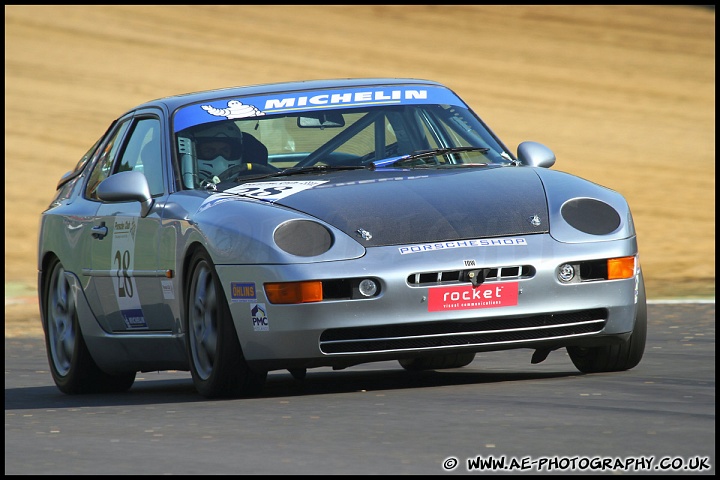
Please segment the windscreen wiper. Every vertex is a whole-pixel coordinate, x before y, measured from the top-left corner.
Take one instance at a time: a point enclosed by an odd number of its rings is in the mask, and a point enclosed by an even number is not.
[[[296,175],[312,173],[321,173],[333,171],[365,169],[369,167],[361,166],[350,166],[346,165],[340,166],[316,165],[311,166],[297,167],[290,167],[271,173],[267,173],[255,175],[245,176],[237,180],[237,183],[247,183],[247,182],[271,178]]]
[[[301,174],[310,173],[321,173],[335,171],[366,169],[366,166],[350,165],[309,165],[311,166],[295,167],[288,167],[276,173],[272,174],[272,176],[280,176]]]
[[[486,153],[490,151],[490,148],[482,147],[465,146],[463,147],[454,147],[425,150],[416,151],[411,154],[376,161],[372,164],[374,168],[381,168],[385,167],[398,166],[409,161],[430,157],[455,153],[466,152],[475,152]]]

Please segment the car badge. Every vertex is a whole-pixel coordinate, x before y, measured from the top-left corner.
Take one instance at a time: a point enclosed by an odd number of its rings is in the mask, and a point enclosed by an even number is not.
[[[541,222],[541,221],[538,215],[534,215],[528,219],[531,225],[536,226],[534,227],[540,226]]]
[[[367,241],[371,239],[372,237],[371,233],[361,228],[356,230],[356,233],[362,237],[363,239]]]

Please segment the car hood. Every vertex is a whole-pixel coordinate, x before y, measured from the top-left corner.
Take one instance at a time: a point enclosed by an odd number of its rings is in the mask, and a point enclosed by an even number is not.
[[[549,230],[548,211],[544,188],[533,168],[488,166],[447,169],[399,170],[356,170],[290,177],[281,181],[277,178],[255,184],[314,185],[287,196],[266,200],[313,216],[341,230],[366,246],[379,246],[543,233]]]

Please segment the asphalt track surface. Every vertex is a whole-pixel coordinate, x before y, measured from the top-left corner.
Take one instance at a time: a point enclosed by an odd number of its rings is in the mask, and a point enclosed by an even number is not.
[[[407,373],[394,361],[362,365],[342,371],[311,370],[304,381],[295,380],[286,372],[270,372],[263,394],[257,398],[211,401],[197,395],[187,372],[141,373],[130,391],[119,395],[65,396],[55,388],[49,372],[42,338],[5,339],[5,474],[150,474],[486,474],[490,471],[472,462],[476,459],[505,461],[506,468],[493,473],[592,473],[617,474],[715,474],[715,306],[714,301],[700,304],[650,303],[646,353],[638,368],[622,373],[584,375],[577,372],[564,351],[553,352],[543,364],[531,365],[529,349],[479,354],[473,363],[463,369]]]

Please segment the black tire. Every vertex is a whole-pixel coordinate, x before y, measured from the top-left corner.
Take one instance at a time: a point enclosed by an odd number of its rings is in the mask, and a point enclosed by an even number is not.
[[[66,394],[101,393],[115,393],[128,390],[134,383],[136,372],[113,375],[107,374],[98,367],[87,349],[79,324],[75,301],[64,268],[57,258],[52,260],[47,267],[48,274],[44,276],[41,305],[46,347],[52,377],[59,390]]]
[[[647,311],[644,281],[641,275],[638,290],[638,301],[635,321],[632,334],[626,343],[588,348],[580,347],[567,347],[567,351],[573,363],[577,369],[584,373],[591,373],[621,371],[632,369],[639,364],[644,354],[647,332]]]
[[[228,305],[216,272],[211,260],[205,251],[199,250],[192,256],[186,288],[186,310],[185,319],[186,345],[192,377],[196,390],[206,398],[234,397],[260,393],[268,372],[256,372],[250,369],[244,359]]]
[[[468,365],[475,359],[475,352],[459,352],[450,354],[427,357],[422,357],[407,359],[403,359],[399,360],[400,365],[405,369],[411,371],[445,369],[460,368]]]

